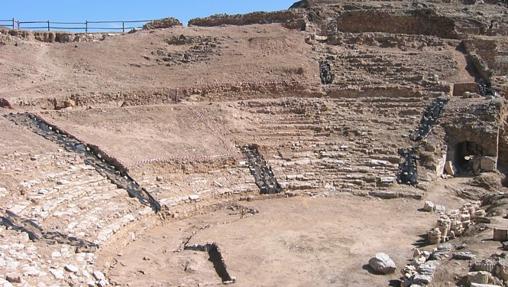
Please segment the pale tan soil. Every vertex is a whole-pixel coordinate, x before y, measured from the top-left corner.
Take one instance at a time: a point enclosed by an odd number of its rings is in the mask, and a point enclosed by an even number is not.
[[[2,136],[0,136],[0,155],[4,156],[11,155],[14,153],[27,153],[36,154],[48,151],[56,151],[58,147],[52,143],[44,140],[38,136],[27,130],[16,126],[16,125],[0,116],[0,131],[2,132]]]
[[[391,255],[399,266],[403,266],[412,253],[413,245],[435,220],[435,215],[416,211],[422,203],[412,200],[401,200],[385,201],[347,196],[327,198],[300,198],[269,200],[253,202],[240,202],[244,206],[257,209],[260,213],[240,219],[240,214],[227,209],[181,221],[169,222],[146,232],[125,248],[101,254],[101,258],[114,257],[111,269],[108,273],[112,281],[122,286],[199,286],[220,285],[220,281],[206,255],[191,251],[175,252],[192,232],[196,232],[188,244],[217,243],[221,249],[230,274],[238,279],[236,286],[386,286],[391,279],[397,279],[400,275],[384,276],[374,275],[362,268],[373,254],[383,251]],[[186,272],[184,267],[189,265],[196,270]]]
[[[466,183],[471,179],[467,178],[453,178],[451,179],[439,180],[432,185],[430,189],[426,191],[425,201],[426,200],[445,206],[448,209],[455,209],[460,208],[463,204],[467,202],[467,199],[462,198],[455,192],[466,185]]]
[[[0,46],[0,68],[5,71],[0,81],[0,98],[12,99],[17,98],[30,99],[36,97],[48,97],[69,96],[73,94],[115,93],[120,90],[126,93],[154,91],[164,88],[195,87],[194,88],[229,84],[295,81],[317,85],[319,81],[319,71],[311,56],[311,46],[304,42],[304,34],[275,25],[255,25],[240,27],[229,27],[227,33],[221,28],[191,28],[177,27],[169,29],[146,31],[112,37],[100,42],[60,44],[21,42],[17,46],[11,45]],[[160,49],[171,51],[180,51],[193,45],[172,45],[163,41],[173,36],[178,37],[183,34],[188,37],[197,36],[217,38],[221,43],[215,52],[209,53],[209,60],[170,66],[157,64],[152,53]]]
[[[169,162],[216,161],[240,158],[239,150],[235,148],[235,144],[231,134],[232,118],[230,112],[215,104],[211,105],[178,105],[143,107],[129,107],[121,109],[100,109],[77,111],[67,111],[45,114],[46,118],[82,140],[102,147],[104,151],[113,156],[130,168],[153,162]],[[242,124],[237,121],[236,125]]]

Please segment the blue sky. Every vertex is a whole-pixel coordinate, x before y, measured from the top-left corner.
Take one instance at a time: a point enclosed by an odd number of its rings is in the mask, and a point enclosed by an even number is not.
[[[218,13],[244,13],[254,11],[270,11],[286,9],[297,0],[186,0],[180,1],[160,0],[49,0],[2,0],[0,12],[0,20],[14,18],[24,20],[76,21],[81,22],[85,20],[133,20],[156,19],[171,16],[176,17],[185,24],[191,18],[207,16]]]

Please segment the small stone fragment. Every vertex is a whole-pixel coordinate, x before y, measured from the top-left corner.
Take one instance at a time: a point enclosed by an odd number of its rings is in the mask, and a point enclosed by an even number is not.
[[[435,207],[434,203],[430,201],[426,201],[424,204],[424,206],[422,210],[426,212],[433,212],[435,208]]]
[[[450,257],[450,252],[448,251],[440,251],[438,250],[434,252],[431,255],[430,259],[435,260],[442,260],[446,259]]]
[[[11,283],[21,283],[21,277],[19,275],[15,274],[7,274],[6,276],[6,280]]]
[[[64,279],[64,271],[60,269],[50,269],[49,271],[56,279],[60,280]]]
[[[472,270],[477,271],[485,271],[490,273],[493,272],[496,265],[496,262],[492,259],[484,259],[482,260],[473,262],[472,266]]]
[[[447,161],[445,164],[445,168],[444,166],[445,172],[449,175],[454,176],[456,172],[455,168],[452,161]]]
[[[493,274],[498,278],[506,282],[507,280],[508,282],[508,259],[504,258],[499,258],[494,270]]]
[[[488,284],[493,281],[492,274],[486,271],[478,271],[476,272],[469,272],[467,276],[467,279],[470,284],[475,283],[484,284]]]
[[[415,284],[422,285],[424,286],[430,284],[432,280],[433,279],[431,275],[428,275],[418,274],[414,276],[413,281],[413,285],[410,286],[412,286]]]
[[[448,251],[448,252],[452,250],[453,250],[454,246],[452,244],[448,243],[441,243],[443,244],[439,244],[437,248],[440,251]]]
[[[452,258],[458,260],[471,260],[476,258],[476,254],[475,256],[472,252],[466,251],[462,251],[464,252],[457,252],[453,253]]]
[[[457,251],[458,250],[461,250],[467,248],[468,245],[466,243],[462,243],[462,244],[456,246]]]
[[[94,271],[93,274],[94,278],[98,280],[98,281],[103,280],[105,280],[106,279],[104,274],[100,271]]]
[[[78,267],[74,265],[70,264],[69,264],[65,266],[65,270],[69,272],[76,273],[78,272]]]
[[[417,271],[421,274],[425,275],[429,275],[433,276],[439,264],[440,263],[436,260],[430,260],[424,263],[419,266],[418,265]]]
[[[13,287],[13,285],[8,281],[2,278],[0,278],[0,287]]]
[[[8,192],[6,188],[0,187],[0,197],[2,197],[6,196]]]
[[[434,209],[436,213],[445,213],[446,211],[446,207],[442,205],[435,205],[435,208]]]

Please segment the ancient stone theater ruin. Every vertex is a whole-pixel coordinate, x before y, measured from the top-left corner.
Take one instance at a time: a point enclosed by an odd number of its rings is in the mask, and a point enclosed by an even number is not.
[[[504,0],[362,1],[333,0],[299,1],[285,11],[213,16],[191,20],[185,27],[173,18],[150,22],[143,29],[119,34],[44,32],[10,29],[0,31],[0,286],[224,286],[455,286],[508,286],[508,134],[506,98],[508,94],[508,3]]]

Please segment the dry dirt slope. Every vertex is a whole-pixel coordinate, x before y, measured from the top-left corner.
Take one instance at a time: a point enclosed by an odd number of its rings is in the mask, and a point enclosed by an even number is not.
[[[138,95],[139,104],[148,101],[153,93],[167,93],[167,90],[179,88],[197,94],[202,90],[240,87],[244,85],[263,85],[271,83],[294,85],[309,83],[309,89],[318,81],[318,70],[312,59],[311,47],[304,43],[304,36],[296,31],[288,30],[277,25],[230,27],[225,34],[222,28],[174,28],[167,30],[146,31],[110,37],[103,41],[95,42],[56,44],[21,41],[14,39],[3,46],[1,59],[3,74],[0,95],[15,104],[22,99],[28,102],[38,98],[68,97],[72,95],[86,96],[86,102],[93,104],[95,96],[104,95],[111,97],[103,100],[109,102],[114,101],[114,96],[122,93]],[[178,40],[183,37],[188,40]]]

